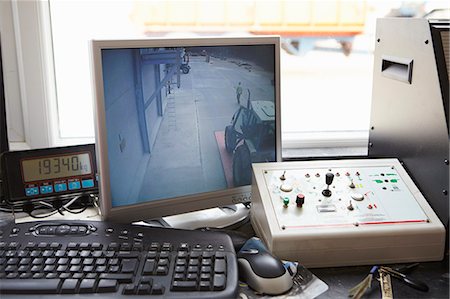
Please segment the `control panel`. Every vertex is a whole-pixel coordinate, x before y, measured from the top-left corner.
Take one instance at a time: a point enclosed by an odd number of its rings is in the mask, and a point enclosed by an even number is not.
[[[349,160],[294,162],[253,164],[254,178],[252,192],[252,222],[257,232],[273,252],[281,258],[295,260],[308,266],[324,266],[353,265],[385,261],[393,262],[442,259],[445,230],[428,204],[399,162],[392,158],[366,160]],[[424,236],[431,249],[425,253]],[[415,246],[419,247],[416,253],[412,250]]]

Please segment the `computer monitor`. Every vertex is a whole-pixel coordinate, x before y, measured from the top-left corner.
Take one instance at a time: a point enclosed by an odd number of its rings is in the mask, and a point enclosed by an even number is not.
[[[103,218],[121,222],[138,221],[237,203],[250,201],[251,163],[281,160],[280,131],[280,37],[266,37],[167,39],[121,40],[92,40],[92,54],[96,115],[96,146],[100,185],[100,205]]]

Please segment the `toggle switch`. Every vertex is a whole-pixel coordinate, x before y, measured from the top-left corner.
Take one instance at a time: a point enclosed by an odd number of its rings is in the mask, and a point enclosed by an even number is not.
[[[323,196],[328,197],[330,197],[332,194],[331,190],[329,190],[329,187],[332,183],[334,178],[334,174],[330,172],[325,175],[325,180],[327,187],[327,188],[322,191]]]
[[[348,210],[353,211],[354,209],[354,208],[351,201],[350,201],[348,206],[347,207]]]
[[[355,183],[354,185],[353,181],[352,179],[349,185],[350,188],[353,189],[355,188]]]

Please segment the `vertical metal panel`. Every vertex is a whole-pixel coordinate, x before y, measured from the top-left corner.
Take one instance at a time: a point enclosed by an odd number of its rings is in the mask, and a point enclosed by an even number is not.
[[[2,57],[1,52],[1,42],[0,44],[0,155],[3,151],[4,152],[9,150],[8,138],[7,133],[6,110],[5,101],[4,89],[3,78]]]
[[[448,107],[448,96],[443,96],[440,84],[435,54],[433,41],[428,20],[422,19],[387,18],[378,20],[375,45],[373,87],[371,117],[371,128],[369,138],[369,157],[396,157],[400,160],[442,221],[448,227],[449,215],[449,168],[448,164],[449,146],[449,133],[444,107]],[[393,79],[382,75],[382,56],[389,56],[400,57],[414,60],[411,78],[411,84]]]

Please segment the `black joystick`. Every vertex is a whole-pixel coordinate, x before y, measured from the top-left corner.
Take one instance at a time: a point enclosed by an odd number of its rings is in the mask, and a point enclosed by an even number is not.
[[[326,197],[330,197],[332,194],[331,190],[329,190],[329,187],[332,183],[334,178],[334,174],[332,173],[327,173],[325,176],[325,177],[327,188],[322,191],[322,194]]]

